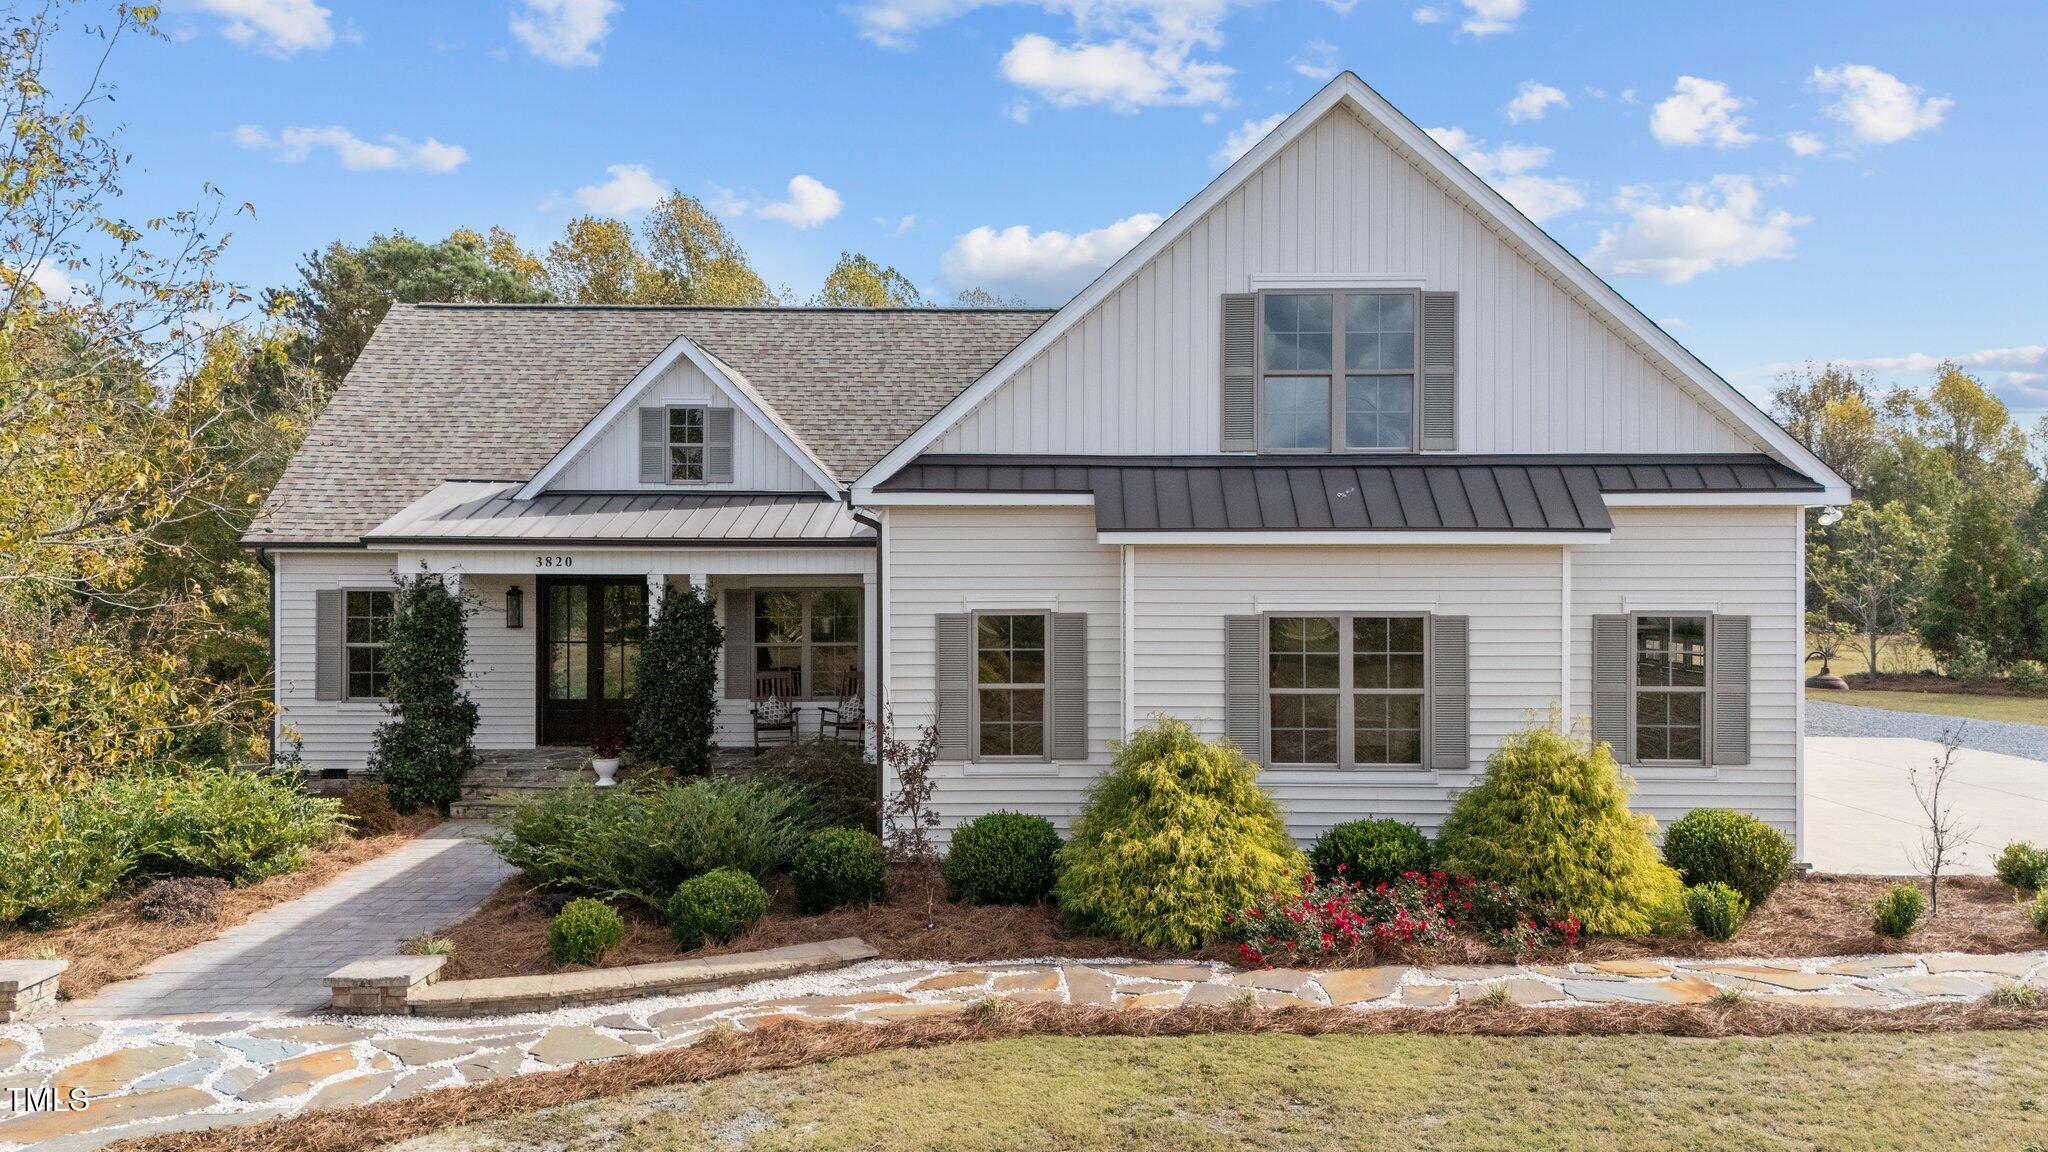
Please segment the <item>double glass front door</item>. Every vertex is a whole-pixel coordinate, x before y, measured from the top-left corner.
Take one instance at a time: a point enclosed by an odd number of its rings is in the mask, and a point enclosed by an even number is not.
[[[541,702],[538,741],[545,745],[586,745],[594,733],[609,726],[624,736],[631,721],[634,690],[641,644],[647,628],[647,587],[640,578],[541,577],[539,587],[539,672]]]

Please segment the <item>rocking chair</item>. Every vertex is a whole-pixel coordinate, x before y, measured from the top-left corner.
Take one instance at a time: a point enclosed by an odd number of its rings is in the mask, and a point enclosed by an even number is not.
[[[820,709],[820,735],[828,735],[834,740],[858,745],[864,741],[864,695],[861,672],[849,670],[844,677],[841,695],[837,704]]]
[[[786,671],[756,673],[751,707],[754,752],[759,755],[764,749],[763,734],[781,734],[773,743],[792,744],[797,743],[797,713],[795,705],[795,673]]]

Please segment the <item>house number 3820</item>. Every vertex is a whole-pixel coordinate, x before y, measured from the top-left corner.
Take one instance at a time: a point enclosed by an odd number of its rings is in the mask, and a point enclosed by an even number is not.
[[[536,555],[536,565],[540,568],[565,568],[573,566],[573,556],[556,554],[554,555]]]

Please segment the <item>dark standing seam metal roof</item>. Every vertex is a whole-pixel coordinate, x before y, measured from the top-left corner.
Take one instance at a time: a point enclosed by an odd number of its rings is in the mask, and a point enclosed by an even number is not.
[[[1764,455],[1643,457],[1603,456],[1241,457],[1014,457],[926,454],[879,486],[882,492],[1089,493],[1094,497],[1099,532],[1320,531],[1609,531],[1612,527],[1604,495],[1643,492],[1819,492],[1820,485]]]

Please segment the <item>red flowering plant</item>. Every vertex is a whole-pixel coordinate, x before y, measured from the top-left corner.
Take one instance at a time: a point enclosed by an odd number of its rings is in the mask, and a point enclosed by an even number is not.
[[[1407,872],[1395,880],[1368,888],[1345,879],[1340,868],[1338,877],[1324,882],[1305,874],[1297,891],[1270,894],[1227,921],[1241,938],[1240,953],[1252,965],[1315,963],[1347,957],[1360,952],[1434,948],[1453,943],[1460,933],[1478,937],[1490,946],[1519,954],[1558,944],[1575,946],[1580,928],[1575,920],[1558,918],[1532,905],[1512,887],[1439,872]]]

